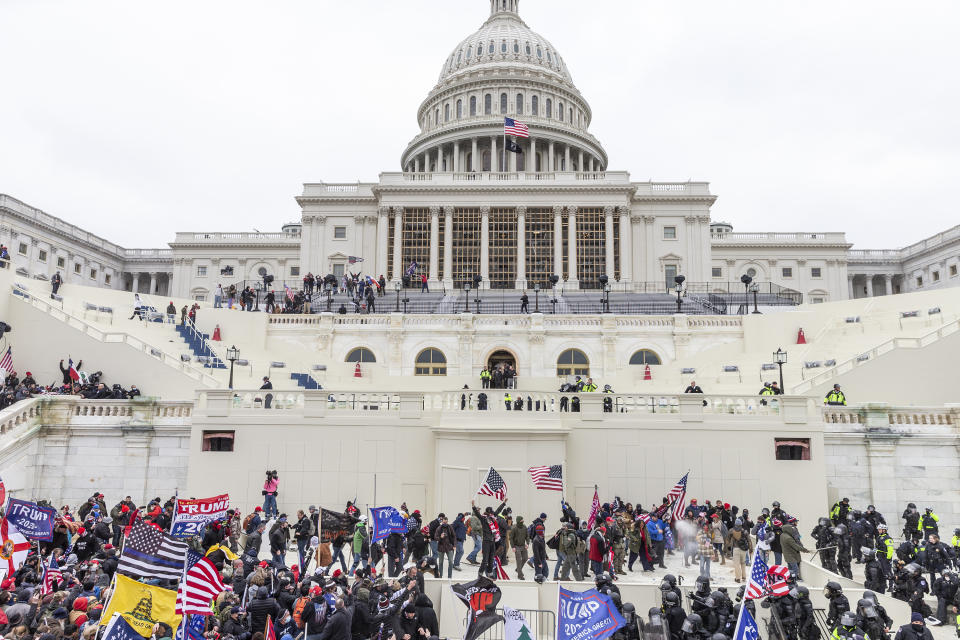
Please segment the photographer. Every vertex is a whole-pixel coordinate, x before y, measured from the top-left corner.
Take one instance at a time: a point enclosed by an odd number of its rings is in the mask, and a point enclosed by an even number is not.
[[[266,478],[263,487],[262,495],[264,496],[264,503],[263,505],[264,517],[268,520],[279,513],[276,498],[278,494],[278,475],[276,470],[266,470]]]

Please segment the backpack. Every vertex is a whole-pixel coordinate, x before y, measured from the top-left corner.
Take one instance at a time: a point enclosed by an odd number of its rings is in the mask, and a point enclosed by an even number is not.
[[[249,529],[250,524],[255,516],[255,513],[250,513],[244,520],[242,524],[243,530],[246,531]]]
[[[303,612],[307,604],[311,603],[311,598],[308,596],[302,596],[296,600],[293,609],[293,618],[297,628],[302,629],[305,627],[305,621],[303,618]]]
[[[553,550],[559,550],[559,532],[551,537],[546,543],[547,547]]]
[[[742,534],[737,538],[736,543],[737,547],[742,550],[746,551],[750,548],[747,542],[745,533],[741,533]]]

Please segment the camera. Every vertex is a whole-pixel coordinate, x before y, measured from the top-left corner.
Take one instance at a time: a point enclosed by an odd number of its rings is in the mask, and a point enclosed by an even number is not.
[[[278,479],[278,474],[277,470],[266,470],[265,473],[268,479],[272,478],[274,479]]]

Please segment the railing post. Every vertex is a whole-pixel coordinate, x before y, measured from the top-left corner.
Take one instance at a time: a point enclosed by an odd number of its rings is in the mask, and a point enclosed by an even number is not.
[[[704,398],[702,394],[680,394],[678,397],[679,412],[682,422],[704,422]]]

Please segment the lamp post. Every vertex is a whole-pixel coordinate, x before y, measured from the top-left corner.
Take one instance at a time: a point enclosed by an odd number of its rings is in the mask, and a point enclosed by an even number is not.
[[[333,294],[333,287],[329,282],[325,286],[325,290],[327,298],[327,302],[326,309],[329,314],[332,310]]]
[[[598,278],[602,288],[601,307],[601,313],[609,313],[609,278],[605,273]]]
[[[685,280],[685,276],[681,275],[677,275],[674,279],[675,284],[675,288],[677,296],[677,314],[681,313],[682,300],[681,296],[683,288],[682,285]]]
[[[473,279],[474,286],[475,292],[476,297],[474,301],[475,303],[475,313],[478,314],[480,313],[480,306],[481,300],[480,295],[482,276],[476,274]]]
[[[469,293],[471,289],[470,283],[465,283],[463,287],[465,296],[464,308],[464,312],[469,312]]]
[[[557,297],[557,293],[556,288],[560,278],[559,276],[554,274],[549,277],[553,294],[552,298],[550,301],[552,305],[552,313],[556,314]]]
[[[759,285],[754,282],[750,290],[752,291],[754,300],[754,309],[753,314],[760,314],[758,307],[758,297]]]
[[[787,353],[778,347],[778,350],[773,354],[774,362],[779,366],[779,373],[781,393],[785,393],[784,387],[783,370],[783,365],[787,363]]]
[[[743,274],[740,279],[743,284],[745,288],[745,298],[743,312],[745,315],[748,311],[749,305],[749,289],[753,279],[750,275]]]
[[[397,281],[395,284],[396,298],[396,303],[395,312],[400,312],[400,293],[402,286],[401,282]]]
[[[239,359],[239,351],[235,346],[231,346],[230,348],[226,350],[226,355],[227,359],[230,363],[230,373],[228,386],[232,391],[233,387],[234,369],[234,365],[235,361]]]
[[[539,313],[539,293],[540,287],[539,283],[534,285],[535,297],[535,313]]]

